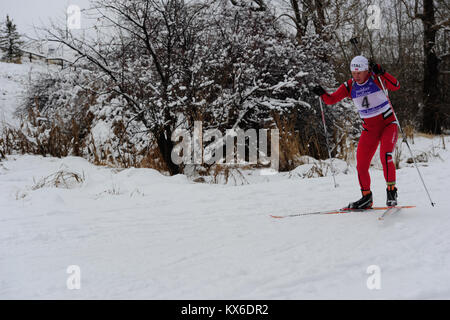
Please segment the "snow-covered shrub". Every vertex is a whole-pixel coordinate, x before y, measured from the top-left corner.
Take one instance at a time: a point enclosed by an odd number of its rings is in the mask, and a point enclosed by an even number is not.
[[[23,120],[20,129],[8,128],[3,134],[4,138],[9,149],[25,153],[35,153],[43,155],[50,155],[60,157],[71,155],[79,156],[83,154],[82,150],[85,137],[89,132],[93,116],[89,109],[89,105],[92,101],[93,96],[88,94],[87,90],[82,90],[75,85],[74,79],[80,75],[76,73],[70,73],[66,71],[60,74],[43,75],[30,85],[22,107],[17,111],[17,115]]]

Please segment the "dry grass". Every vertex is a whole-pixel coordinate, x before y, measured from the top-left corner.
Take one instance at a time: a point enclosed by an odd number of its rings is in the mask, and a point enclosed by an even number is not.
[[[60,128],[64,127],[61,121],[54,123],[49,123],[43,120],[37,109],[30,109],[26,119],[23,119],[19,128],[12,128],[5,126],[4,127],[0,141],[0,150],[6,154],[10,154],[14,152],[18,152],[22,154],[38,154],[44,156],[50,155],[56,157],[64,157],[68,155],[74,144],[79,144],[77,137],[72,137],[72,130],[67,132]]]
[[[302,154],[301,150],[305,147],[300,145],[300,138],[298,134],[295,130],[294,124],[296,115],[294,113],[291,117],[291,119],[284,117],[280,117],[280,115],[276,113],[273,114],[276,127],[279,129],[279,167],[281,171],[288,170],[292,170],[295,166],[295,165],[292,159],[295,159],[298,155]]]
[[[412,123],[409,123],[402,128],[405,135],[406,139],[409,139],[414,145],[414,141],[415,129]]]
[[[435,137],[435,135],[427,133],[418,132],[414,134],[417,136],[426,138],[431,139]]]
[[[70,189],[78,185],[83,183],[85,180],[84,173],[80,175],[81,174],[67,171],[61,170],[41,179],[36,182],[36,180],[31,188],[33,190],[40,189],[46,187],[52,187]]]
[[[402,153],[402,151],[401,144],[399,148],[398,145],[396,145],[394,153],[394,163],[396,168],[398,169],[400,168],[400,164]]]
[[[279,171],[289,171],[300,165],[296,160],[300,155],[310,155],[312,150],[317,153],[320,154],[323,147],[319,138],[315,134],[299,136],[301,135],[295,128],[295,124],[297,116],[294,112],[290,117],[282,117],[278,114],[274,113],[273,116],[276,127],[279,129],[279,146],[280,150],[279,155]]]
[[[142,152],[143,158],[137,163],[137,167],[147,168],[151,168],[156,170],[160,172],[168,172],[169,170],[166,164],[161,160],[162,156],[157,145],[152,142],[151,142],[147,148],[147,149]]]
[[[324,167],[322,163],[315,163],[303,176],[303,178],[323,177],[325,176],[325,172],[328,171],[328,168],[324,168]]]
[[[234,166],[228,165],[218,165],[213,165],[213,178],[212,182],[216,184],[228,184],[232,179],[233,185],[240,185],[249,184],[248,180],[244,176],[241,171],[242,168]]]
[[[338,157],[348,163],[352,162],[356,157],[356,152],[358,143],[350,140],[347,132],[346,132],[339,138],[341,139],[336,139],[337,141],[337,147],[339,151]]]

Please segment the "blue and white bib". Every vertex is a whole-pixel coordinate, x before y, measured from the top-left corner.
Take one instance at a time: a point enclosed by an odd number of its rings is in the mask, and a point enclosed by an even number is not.
[[[382,89],[380,89],[374,81],[371,76],[367,81],[361,85],[355,82],[354,81],[352,85],[351,96],[354,102],[358,109],[361,118],[368,118],[376,116],[386,111],[390,108],[389,102],[385,94]]]

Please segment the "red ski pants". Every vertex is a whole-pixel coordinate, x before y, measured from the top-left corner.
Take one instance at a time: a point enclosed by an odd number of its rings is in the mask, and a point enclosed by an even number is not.
[[[387,183],[394,184],[396,179],[395,165],[393,161],[393,154],[398,135],[398,128],[394,114],[389,109],[386,113],[373,117],[363,119],[363,130],[357,148],[357,169],[360,186],[362,191],[370,190],[370,184],[371,182],[369,172],[370,163],[377,149],[380,143],[380,159],[383,166],[384,176]]]

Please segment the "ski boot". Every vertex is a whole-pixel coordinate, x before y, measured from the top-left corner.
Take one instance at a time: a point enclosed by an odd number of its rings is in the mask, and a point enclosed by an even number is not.
[[[390,207],[392,206],[396,206],[397,204],[397,188],[394,186],[388,186],[386,190],[387,192],[387,196],[386,205]]]
[[[362,198],[355,202],[349,203],[348,207],[346,208],[351,209],[368,209],[372,207],[373,203],[373,196],[371,191],[362,191]]]

